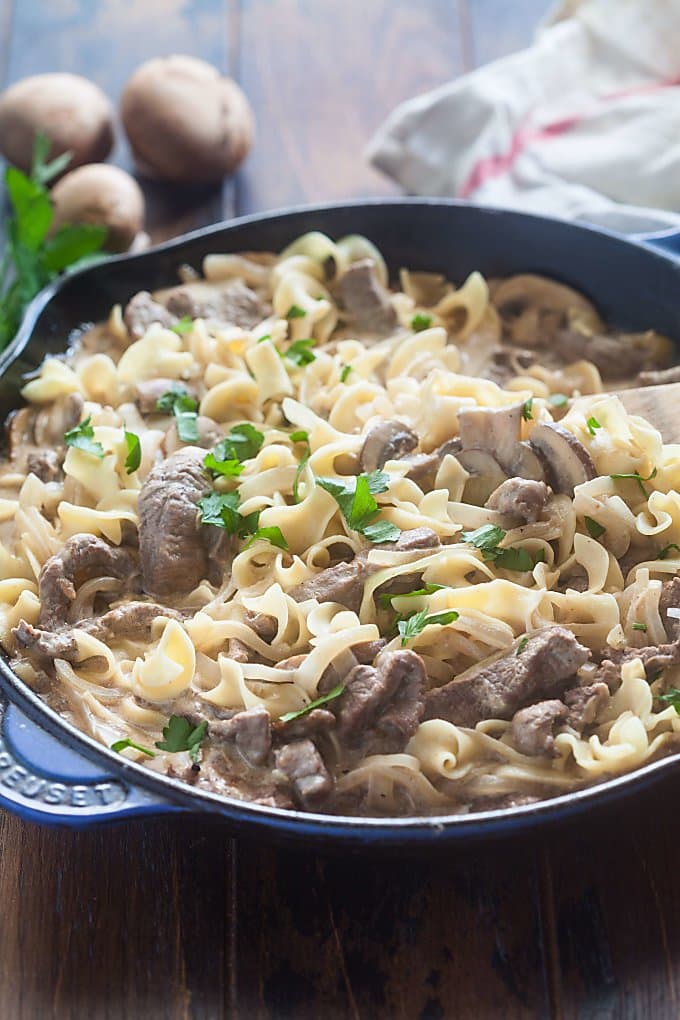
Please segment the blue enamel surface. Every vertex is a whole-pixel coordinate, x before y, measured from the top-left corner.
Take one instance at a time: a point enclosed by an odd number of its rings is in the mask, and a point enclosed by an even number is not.
[[[609,323],[632,330],[654,328],[680,342],[680,233],[670,231],[638,237],[636,244],[604,231],[523,214],[484,209],[438,200],[376,200],[250,217],[197,232],[139,255],[119,257],[55,283],[32,302],[17,338],[0,357],[0,417],[16,406],[22,374],[35,368],[47,353],[59,352],[75,323],[103,318],[113,303],[127,300],[141,285],[152,290],[176,282],[176,268],[185,261],[196,265],[210,251],[279,250],[301,233],[318,229],[337,237],[349,233],[366,233],[384,253],[392,273],[402,265],[440,271],[458,281],[475,268],[490,276],[536,271],[563,280],[592,297]],[[632,795],[677,766],[678,758],[668,758],[602,785],[527,807],[468,816],[390,820],[338,818],[283,811],[218,798],[152,773],[108,751],[54,715],[0,660],[0,686],[12,703],[0,723],[0,805],[30,820],[76,826],[174,811],[217,813],[235,832],[259,832],[281,840],[325,843],[336,847],[439,846],[457,839],[488,838],[549,822]]]

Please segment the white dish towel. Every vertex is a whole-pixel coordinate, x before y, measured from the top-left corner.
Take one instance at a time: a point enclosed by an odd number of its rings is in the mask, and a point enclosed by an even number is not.
[[[680,216],[660,214],[659,209],[680,211],[680,0],[564,0],[538,30],[532,47],[479,69],[455,81],[398,106],[370,142],[368,156],[372,163],[413,194],[456,197],[479,203],[579,219],[630,231],[680,226]]]

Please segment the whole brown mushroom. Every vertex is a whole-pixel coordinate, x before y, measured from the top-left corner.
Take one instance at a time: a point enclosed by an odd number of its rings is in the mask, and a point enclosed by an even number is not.
[[[53,158],[67,151],[71,153],[70,167],[106,159],[113,146],[113,109],[107,97],[94,83],[80,76],[67,73],[46,73],[23,79],[6,89],[0,96],[0,150],[6,159],[26,173],[30,171],[36,134],[44,133],[50,141],[49,157]]]
[[[83,166],[66,174],[56,185],[50,194],[55,205],[52,230],[56,230],[67,224],[95,224],[105,226],[108,231],[104,246],[108,251],[119,252],[126,251],[143,226],[145,210],[144,199],[140,188],[134,178],[120,168],[106,164],[97,163]]]
[[[180,183],[218,182],[239,166],[251,148],[254,129],[252,112],[246,96],[232,79],[225,77],[212,65],[191,57],[178,55],[150,60],[139,67],[126,84],[121,101],[121,117],[138,169],[147,176]]]

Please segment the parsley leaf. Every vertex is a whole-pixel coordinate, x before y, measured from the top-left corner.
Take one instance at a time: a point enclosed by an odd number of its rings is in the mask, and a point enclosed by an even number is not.
[[[271,340],[271,334],[267,333],[258,338],[257,341],[258,344]]]
[[[381,509],[373,495],[386,491],[388,487],[388,474],[377,470],[370,473],[353,476],[346,481],[326,478],[316,478],[317,484],[334,496],[350,529],[360,532],[371,541],[377,544],[396,540],[401,532],[397,527],[385,521],[375,521]]]
[[[197,418],[198,403],[181,384],[173,383],[170,389],[163,394],[157,401],[155,410],[166,413],[170,413],[174,416],[177,433],[179,438],[182,442],[191,443],[197,442],[199,438]]]
[[[283,723],[287,723],[295,720],[305,715],[314,709],[321,706],[338,697],[342,694],[345,688],[345,683],[340,683],[327,693],[310,702],[300,710],[289,712],[281,716],[279,721]]]
[[[516,650],[515,655],[518,656],[523,652],[527,645],[529,641],[528,635],[523,636],[518,645]]]
[[[340,375],[340,381],[344,384],[346,382],[349,375],[352,370],[352,366],[348,364],[344,364],[342,368]]]
[[[647,625],[643,623],[638,623],[636,622],[632,624],[632,629],[636,631],[647,632]]]
[[[134,742],[128,738],[126,738],[115,742],[109,746],[114,752],[119,753],[128,748],[132,748],[142,753],[151,758],[155,757],[155,752],[141,745]]]
[[[638,472],[610,474],[612,475],[608,476],[614,480],[621,479],[630,479],[636,481],[644,497],[648,498],[649,494],[645,488],[643,482],[649,481],[656,477],[657,473],[657,468],[655,467],[649,475],[645,477],[641,476]]]
[[[193,320],[188,314],[180,318],[178,322],[170,327],[171,330],[180,336],[187,334],[193,327]]]
[[[419,332],[429,328],[432,323],[432,317],[429,315],[421,313],[416,313],[411,320],[411,327],[415,332]]]
[[[584,516],[584,521],[587,531],[592,538],[597,539],[606,532],[606,528],[589,516]]]
[[[680,554],[680,546],[675,543],[670,543],[664,547],[659,551],[657,555],[658,559],[666,559],[669,555],[671,550],[675,550]]]
[[[206,468],[216,475],[221,475],[225,477],[238,477],[242,472],[245,466],[236,458],[230,458],[218,459],[213,451],[205,456],[203,463]]]
[[[297,505],[301,500],[299,493],[299,484],[302,473],[308,462],[311,455],[311,450],[308,432],[304,430],[298,430],[290,434],[291,443],[305,443],[306,447],[300,460],[295,475],[292,492],[294,501]]]
[[[127,448],[127,456],[125,462],[125,467],[128,474],[132,473],[138,469],[141,463],[141,446],[139,437],[134,433],[125,431],[124,436]]]
[[[286,540],[278,526],[265,527],[259,528],[250,538],[245,547],[246,549],[253,545],[256,540],[264,540],[281,549],[287,551],[289,547]]]
[[[159,749],[173,753],[188,751],[193,762],[197,765],[199,758],[200,744],[207,732],[209,722],[205,721],[194,727],[188,719],[182,716],[173,715],[169,718],[167,726],[163,728],[163,740],[154,744]]]
[[[293,319],[301,318],[306,316],[306,311],[298,305],[294,304],[289,308],[286,314],[286,318],[290,320]]]
[[[671,688],[666,693],[658,696],[659,700],[663,702],[667,705],[670,705],[675,708],[676,713],[680,715],[680,691],[676,688]]]
[[[527,399],[523,404],[521,413],[524,420],[528,421],[533,420],[533,414],[532,409],[533,401],[533,397]]]
[[[311,349],[315,344],[315,340],[312,338],[296,340],[283,354],[283,358],[287,359],[297,366],[304,366],[311,363],[316,360],[316,356]]]
[[[243,469],[243,461],[254,458],[264,443],[264,435],[248,422],[233,427],[228,435],[217,444],[213,451],[204,457],[204,464],[211,472],[228,477],[234,477],[240,475]]]
[[[438,625],[442,626],[455,621],[459,618],[459,613],[454,610],[445,611],[433,614],[428,614],[426,608],[405,619],[399,620],[397,625],[401,640],[402,647],[406,646],[409,640],[417,636],[429,625]]]
[[[506,532],[501,528],[495,525],[484,525],[473,531],[463,532],[462,537],[463,541],[473,545],[481,551],[484,559],[495,562],[501,568],[512,571],[525,572],[532,571],[536,563],[543,561],[543,556],[538,557],[534,560],[526,549],[522,547],[499,548],[499,543],[505,538]]]
[[[73,428],[64,433],[64,441],[67,446],[75,448],[101,459],[104,457],[104,450],[102,444],[94,439],[94,429],[91,425],[91,416],[88,417]]]
[[[592,437],[595,435],[596,431],[602,427],[598,420],[592,416],[587,419],[586,425]]]
[[[395,593],[391,594],[385,593],[378,596],[379,603],[385,608],[390,608],[393,599],[400,598],[412,598],[430,595],[437,591],[442,590],[448,586],[432,583],[427,583],[422,587],[413,591],[404,593]]]
[[[239,513],[240,497],[238,491],[226,493],[213,492],[199,500],[197,505],[201,515],[201,523],[219,527],[231,534],[244,538],[254,534],[258,530],[260,511],[256,511],[245,516]]]

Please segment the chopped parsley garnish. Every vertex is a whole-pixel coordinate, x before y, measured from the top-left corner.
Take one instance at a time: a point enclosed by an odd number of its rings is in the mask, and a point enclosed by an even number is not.
[[[680,691],[676,688],[671,688],[666,693],[658,696],[659,700],[675,708],[676,713],[680,715]]]
[[[370,541],[377,544],[397,540],[401,533],[399,528],[389,522],[376,519],[380,511],[379,506],[373,495],[384,492],[388,490],[388,475],[377,470],[370,473],[350,477],[346,482],[328,478],[317,478],[316,482],[335,498],[350,529],[360,532]]]
[[[588,418],[586,423],[589,433],[593,436],[595,435],[596,431],[602,427],[598,420],[592,416]]]
[[[656,477],[657,473],[657,468],[655,467],[649,475],[645,477],[641,476],[638,472],[611,474],[609,477],[615,480],[621,479],[626,480],[630,479],[636,481],[644,497],[648,498],[649,494],[645,488],[643,482],[649,481]]]
[[[290,436],[291,442],[296,443],[305,443],[305,449],[299,462],[295,475],[292,492],[294,501],[297,505],[301,501],[299,493],[299,484],[302,473],[308,462],[311,455],[311,448],[309,442],[309,435],[307,431],[303,430],[294,431]]]
[[[346,382],[348,377],[352,370],[352,366],[346,363],[342,368],[340,375],[340,381],[344,384]]]
[[[305,366],[316,360],[316,356],[311,349],[315,344],[314,338],[308,338],[295,341],[283,354],[283,358],[287,359],[297,366]]]
[[[522,418],[527,421],[533,420],[533,414],[532,409],[533,401],[533,397],[528,399],[523,403],[522,408]]]
[[[287,541],[278,526],[261,527],[254,533],[246,544],[245,549],[249,548],[256,540],[264,540],[281,549],[287,551],[289,547]]]
[[[341,695],[345,688],[345,683],[340,683],[327,693],[310,702],[300,710],[288,712],[281,716],[279,721],[283,723],[289,723],[305,715],[314,709],[323,705],[335,699]]]
[[[223,493],[213,492],[200,499],[197,504],[201,515],[201,523],[218,527],[241,538],[245,538],[255,534],[258,530],[260,511],[255,511],[244,516],[239,513],[240,497],[238,491]]]
[[[566,406],[568,402],[568,397],[564,394],[560,393],[551,394],[547,399],[549,403],[554,407],[559,408]]]
[[[289,308],[286,314],[286,318],[290,320],[293,319],[301,318],[306,316],[306,311],[298,305],[294,304]]]
[[[258,344],[271,340],[271,334],[268,333],[258,338],[257,342]]]
[[[605,532],[606,528],[589,516],[584,516],[584,523],[589,534],[592,538],[596,539],[602,536]]]
[[[151,758],[155,757],[155,752],[141,745],[136,743],[129,738],[125,738],[115,742],[110,745],[111,749],[118,754],[127,748],[131,748],[138,751]]]
[[[489,524],[480,527],[473,531],[463,532],[462,537],[464,542],[471,544],[482,552],[483,558],[494,562],[500,567],[507,570],[522,572],[532,571],[537,562],[543,562],[543,555],[534,559],[526,549],[522,547],[499,548],[499,543],[506,537],[506,532],[498,526]]]
[[[165,413],[169,413],[174,416],[177,433],[180,440],[186,443],[193,443],[198,441],[199,437],[197,422],[198,403],[181,384],[173,383],[170,389],[163,394],[156,403],[156,410]]]
[[[64,441],[67,446],[75,448],[103,460],[104,454],[104,450],[102,444],[94,439],[94,429],[91,424],[91,416],[88,417],[73,428],[64,433]]]
[[[432,594],[437,591],[442,590],[448,586],[433,583],[429,583],[418,589],[404,593],[396,593],[390,594],[386,593],[378,595],[378,600],[383,608],[390,608],[393,599],[402,598],[412,598],[426,596]]]
[[[185,315],[175,324],[170,327],[173,332],[180,336],[187,334],[193,327],[193,321],[189,315]]]
[[[243,462],[256,456],[264,443],[264,434],[248,423],[244,423],[233,427],[227,436],[216,445],[213,451],[206,455],[204,459],[204,464],[213,474],[228,477],[237,477],[243,470]]]
[[[680,546],[675,543],[670,543],[664,547],[659,551],[657,555],[658,559],[666,559],[669,555],[672,550],[676,550],[680,555]]]
[[[415,332],[419,332],[429,328],[432,324],[432,316],[421,313],[416,313],[411,320],[411,327]]]
[[[638,623],[636,622],[632,624],[632,629],[636,631],[647,632],[647,625],[643,623]]]
[[[138,469],[141,463],[141,446],[139,437],[134,433],[127,431],[123,431],[127,449],[127,456],[125,462],[125,467],[128,474],[132,473]]]
[[[188,751],[194,764],[198,764],[200,751],[200,744],[207,732],[209,722],[205,721],[194,727],[188,719],[182,716],[173,715],[169,718],[167,726],[163,728],[163,740],[154,743],[158,749],[173,753]]]
[[[523,636],[518,645],[516,650],[515,655],[518,656],[522,653],[527,646],[529,639],[527,635]]]
[[[104,226],[92,224],[67,225],[50,234],[54,216],[53,206],[46,184],[65,169],[71,158],[71,153],[65,153],[47,163],[50,142],[45,134],[39,133],[35,138],[31,176],[12,166],[5,169],[4,178],[9,205],[9,213],[5,220],[4,256],[0,262],[0,348],[4,348],[18,330],[24,310],[37,292],[64,270],[92,262],[105,242],[107,231]]]
[[[409,640],[419,635],[428,625],[438,625],[442,626],[455,621],[459,618],[459,612],[452,610],[431,614],[424,609],[405,619],[399,620],[397,625],[403,648]]]

